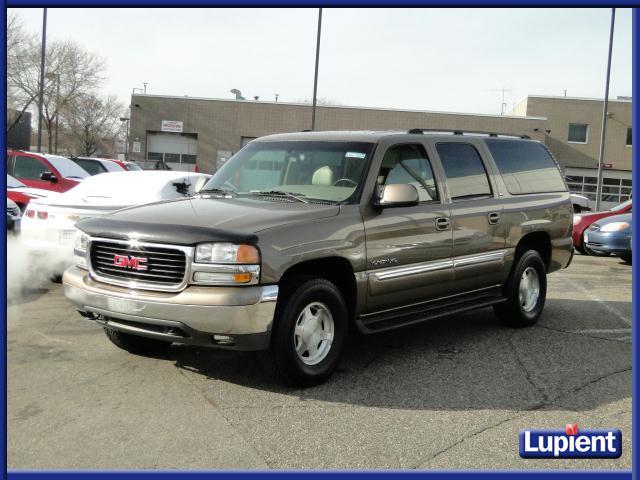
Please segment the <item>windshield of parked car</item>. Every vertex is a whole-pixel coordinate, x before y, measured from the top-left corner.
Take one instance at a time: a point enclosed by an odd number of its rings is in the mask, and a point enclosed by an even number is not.
[[[632,202],[632,199],[630,199],[610,209],[610,211],[620,211],[624,209],[629,206]]]
[[[45,157],[64,178],[77,179],[83,179],[91,176],[83,168],[67,158],[54,155],[46,155]]]
[[[7,188],[24,188],[27,186],[26,185],[10,175],[7,174]]]
[[[203,188],[203,193],[207,191],[225,191],[238,196],[253,196],[267,200],[277,197],[287,198],[296,201],[341,203],[352,199],[363,181],[373,144],[361,142],[335,142],[290,141],[286,142],[251,142],[228,160]]]

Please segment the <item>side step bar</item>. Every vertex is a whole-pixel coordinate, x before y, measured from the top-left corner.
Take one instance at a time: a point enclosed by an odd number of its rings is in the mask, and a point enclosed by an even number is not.
[[[357,326],[364,333],[375,333],[414,324],[433,319],[477,309],[483,308],[505,302],[506,298],[502,297],[501,286],[497,286],[452,297],[447,297],[384,312],[362,315],[356,319]]]

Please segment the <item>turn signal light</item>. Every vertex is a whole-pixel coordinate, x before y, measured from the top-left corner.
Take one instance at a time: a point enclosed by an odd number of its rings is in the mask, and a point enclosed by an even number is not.
[[[237,273],[233,275],[234,282],[239,283],[246,283],[250,282],[252,278],[252,274],[250,273]]]

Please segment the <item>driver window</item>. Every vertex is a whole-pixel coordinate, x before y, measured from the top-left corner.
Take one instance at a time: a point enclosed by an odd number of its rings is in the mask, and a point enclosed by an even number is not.
[[[423,147],[419,145],[398,145],[388,149],[384,156],[378,178],[378,185],[399,184],[410,184],[414,185],[418,192],[420,202],[438,201],[439,198],[431,166]]]

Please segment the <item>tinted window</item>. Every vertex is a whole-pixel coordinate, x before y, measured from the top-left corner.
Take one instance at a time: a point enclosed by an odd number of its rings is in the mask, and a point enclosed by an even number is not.
[[[438,200],[439,198],[431,166],[422,147],[415,145],[401,145],[390,148],[385,154],[378,177],[378,184],[382,185],[395,184],[410,184],[414,185],[418,192],[420,201],[431,201]]]
[[[627,131],[626,145],[629,146],[633,145],[632,144],[632,128],[628,128]]]
[[[102,165],[98,162],[93,160],[77,158],[73,160],[75,162],[87,172],[91,175],[94,175],[102,173],[106,171]]]
[[[18,178],[34,179],[38,180],[40,179],[40,175],[48,170],[44,163],[36,158],[24,156],[16,156],[15,159],[14,176]]]
[[[587,143],[588,124],[569,124],[568,135],[568,141],[578,143]]]
[[[480,156],[476,149],[472,145],[460,143],[438,143],[436,147],[446,174],[450,193],[452,200],[468,198],[490,196],[491,190],[486,171],[483,164]]]
[[[547,192],[566,191],[566,187],[559,169],[556,163],[544,146],[538,143],[529,141],[513,140],[487,139],[486,143],[492,155],[503,178],[508,192],[512,194],[539,193]]]

